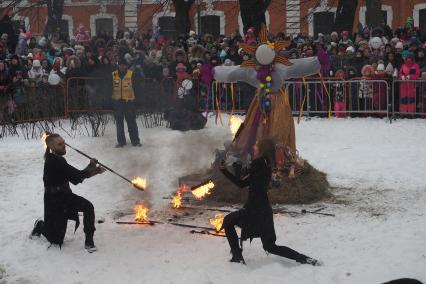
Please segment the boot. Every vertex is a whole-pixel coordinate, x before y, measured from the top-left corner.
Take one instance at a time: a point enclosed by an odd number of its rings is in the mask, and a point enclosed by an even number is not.
[[[302,264],[309,264],[315,266],[321,266],[322,264],[323,263],[319,260],[316,260],[316,259],[309,257],[305,256],[300,260],[296,262],[298,262]]]
[[[244,259],[242,255],[242,249],[238,248],[239,249],[231,250],[232,256],[232,257],[230,261],[231,262],[241,263],[245,265],[246,264]]]
[[[40,219],[37,219],[34,224],[33,230],[32,231],[29,237],[31,240],[34,237],[40,237],[41,235],[42,234],[44,221]]]
[[[97,248],[94,243],[93,238],[93,233],[90,233],[86,234],[85,244],[85,248],[89,253],[93,253],[93,252],[97,251]]]

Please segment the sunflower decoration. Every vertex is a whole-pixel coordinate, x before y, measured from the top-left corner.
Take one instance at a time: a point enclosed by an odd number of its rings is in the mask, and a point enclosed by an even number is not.
[[[293,64],[285,57],[279,54],[280,51],[286,48],[290,45],[290,41],[278,41],[272,42],[268,40],[268,32],[265,25],[263,23],[259,35],[259,43],[256,45],[252,45],[241,43],[240,46],[247,54],[251,55],[252,59],[246,60],[239,66],[243,68],[253,68],[256,70],[257,76],[256,76],[260,83],[259,86],[259,93],[260,105],[265,113],[270,111],[272,106],[271,104],[272,100],[271,93],[272,76],[271,76],[275,63],[279,63],[288,66]]]

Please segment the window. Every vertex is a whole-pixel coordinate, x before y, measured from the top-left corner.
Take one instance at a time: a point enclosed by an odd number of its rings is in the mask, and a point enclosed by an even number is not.
[[[316,12],[313,17],[313,21],[314,33],[315,37],[318,33],[328,34],[332,34],[330,33],[334,30],[333,29],[335,14],[332,12]]]
[[[113,21],[112,19],[104,18],[100,18],[102,19],[97,19],[95,20],[96,28],[96,35],[99,35],[101,31],[105,31],[109,37],[114,37]]]
[[[61,33],[60,37],[64,40],[67,41],[69,40],[69,24],[68,20],[64,20],[62,19],[60,23],[60,27]]]
[[[12,20],[12,24],[15,31],[19,32],[19,29],[21,29],[25,31],[26,31],[25,22],[24,20]]]
[[[424,39],[426,36],[426,9],[423,9],[419,11],[419,27],[421,34],[423,37]]]
[[[201,32],[203,33],[207,33],[211,34],[215,36],[219,36],[220,34],[220,16],[211,15],[207,15],[205,16],[201,16]]]
[[[380,11],[382,12],[382,14],[384,22],[388,24],[388,12],[389,11],[385,10]],[[369,25],[369,23],[366,24]]]
[[[388,12],[386,10],[382,10],[382,14],[384,22],[387,23],[388,23],[388,17],[387,16]]]
[[[164,36],[169,39],[174,38],[176,37],[175,18],[170,16],[163,16],[158,19],[159,34],[163,35]]]

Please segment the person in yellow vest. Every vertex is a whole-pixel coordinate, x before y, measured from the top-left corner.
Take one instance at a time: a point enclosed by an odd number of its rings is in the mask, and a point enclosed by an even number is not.
[[[134,88],[136,79],[132,71],[128,69],[127,61],[119,60],[119,69],[112,73],[112,86],[113,90],[112,99],[112,106],[116,123],[117,139],[117,143],[116,147],[120,148],[126,145],[126,139],[124,129],[124,119],[126,120],[131,143],[134,146],[138,147],[142,146],[140,142],[136,120],[136,116],[135,93]]]

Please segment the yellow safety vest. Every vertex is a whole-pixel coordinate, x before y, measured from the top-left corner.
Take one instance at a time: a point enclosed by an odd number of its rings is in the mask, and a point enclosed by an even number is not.
[[[128,70],[122,80],[119,75],[117,70],[112,73],[113,77],[113,90],[112,99],[116,100],[120,100],[120,99],[128,101],[132,101],[135,100],[135,97],[132,85],[132,71]]]

